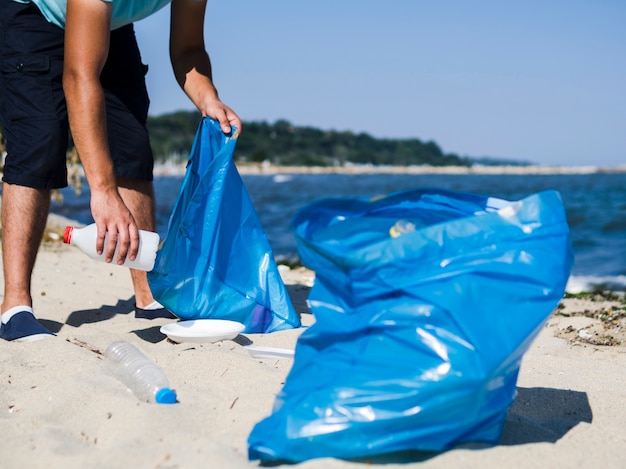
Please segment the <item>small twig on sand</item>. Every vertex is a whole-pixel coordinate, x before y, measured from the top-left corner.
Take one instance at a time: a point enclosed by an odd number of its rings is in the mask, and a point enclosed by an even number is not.
[[[104,352],[100,349],[92,345],[78,339],[69,337],[71,338],[69,338],[65,339],[69,342],[78,346],[86,349],[97,354],[97,355],[102,356],[104,355]]]

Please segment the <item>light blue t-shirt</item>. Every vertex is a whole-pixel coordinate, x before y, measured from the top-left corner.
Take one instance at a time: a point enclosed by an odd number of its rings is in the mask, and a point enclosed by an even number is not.
[[[111,30],[113,30],[136,21],[143,19],[151,15],[170,3],[173,0],[92,0],[95,1],[104,1],[112,4]],[[39,9],[48,21],[62,28],[65,27],[67,0],[14,0],[21,3],[34,3]]]

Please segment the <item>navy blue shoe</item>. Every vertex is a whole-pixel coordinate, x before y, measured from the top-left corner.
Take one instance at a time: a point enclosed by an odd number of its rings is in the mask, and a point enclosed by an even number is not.
[[[30,307],[21,306],[12,308],[2,315],[2,320],[0,324],[0,338],[9,341],[34,341],[55,336],[54,334],[38,322],[33,313]]]
[[[140,308],[135,305],[135,318],[144,319],[148,319],[150,320],[159,318],[172,319],[177,319],[179,318],[166,308],[162,306],[156,302],[155,302],[148,306],[151,307],[154,305],[158,305],[159,307],[152,309],[146,309]]]

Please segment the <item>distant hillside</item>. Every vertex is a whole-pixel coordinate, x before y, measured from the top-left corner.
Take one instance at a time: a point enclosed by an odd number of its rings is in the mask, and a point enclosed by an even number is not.
[[[245,162],[256,162],[269,161],[274,164],[288,166],[341,166],[346,163],[382,165],[394,165],[471,166],[471,160],[454,154],[445,154],[434,141],[423,142],[418,139],[377,139],[365,133],[326,131],[315,128],[294,126],[284,119],[271,124],[264,122],[243,122],[244,130],[236,145],[235,160]],[[156,160],[178,159],[183,161],[188,156],[201,115],[193,111],[183,111],[149,118],[148,125]]]

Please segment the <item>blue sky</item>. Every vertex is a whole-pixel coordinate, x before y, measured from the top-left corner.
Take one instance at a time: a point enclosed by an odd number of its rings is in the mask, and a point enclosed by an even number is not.
[[[475,157],[486,156],[528,161],[549,165],[591,165],[610,166],[626,164],[626,4],[625,0],[528,0],[524,1],[402,0],[319,0],[311,3],[295,0],[208,0],[205,36],[221,98],[246,121],[286,119],[293,124],[360,133],[379,137],[433,139],[445,151]],[[152,116],[193,107],[174,80],[168,56],[169,8],[165,9],[135,26],[145,62],[149,64],[148,82]]]

